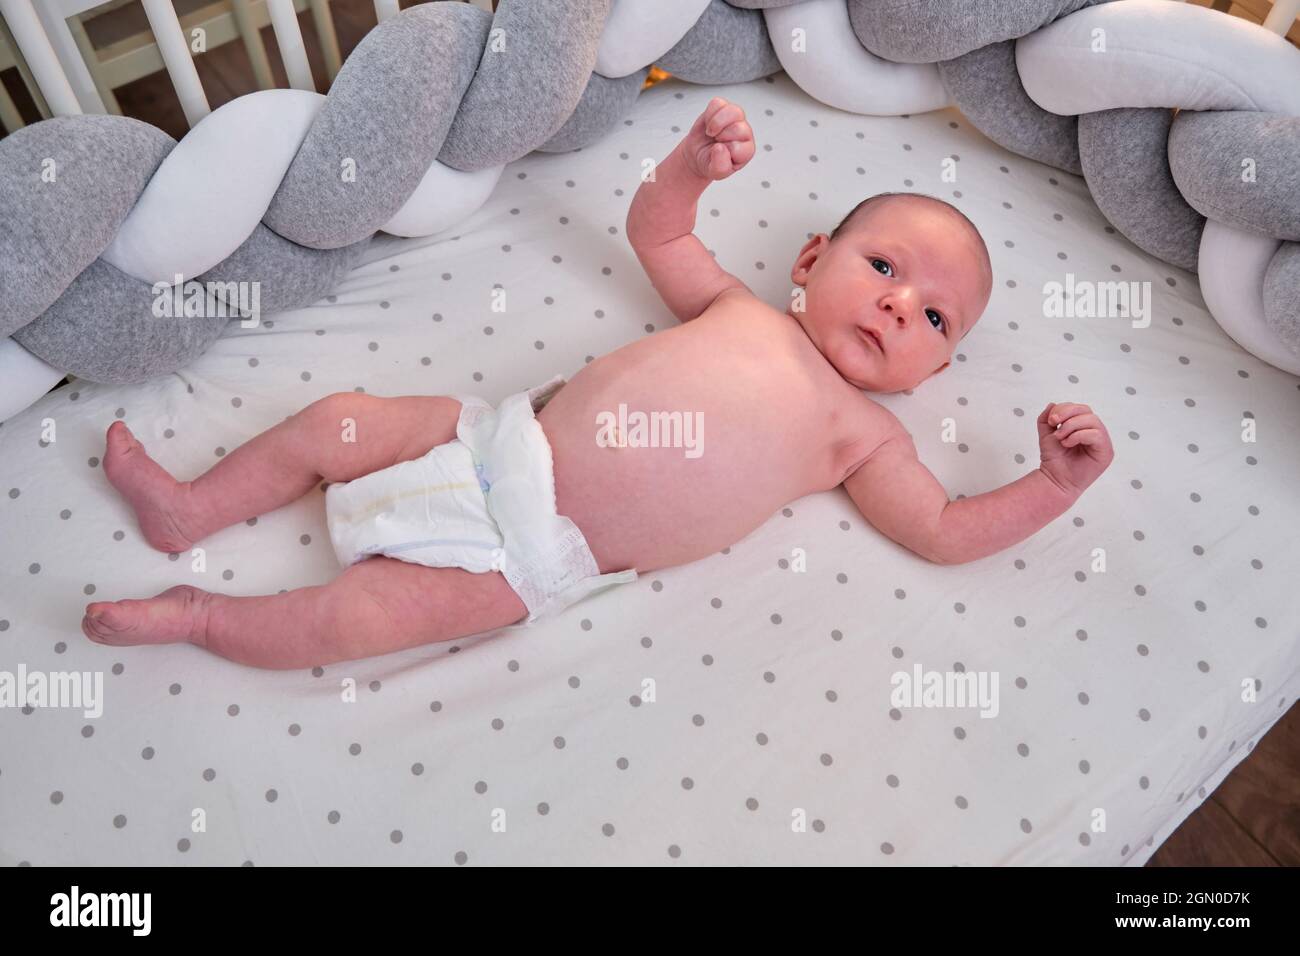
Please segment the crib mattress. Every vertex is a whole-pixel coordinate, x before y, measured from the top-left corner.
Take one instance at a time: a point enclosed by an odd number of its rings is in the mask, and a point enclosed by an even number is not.
[[[667,81],[644,93],[625,122],[596,144],[568,155],[533,154],[509,165],[489,203],[451,233],[414,241],[379,236],[355,272],[322,302],[231,331],[187,369],[128,388],[73,381],[0,428],[0,670],[102,673],[103,715],[67,708],[0,708],[0,863],[57,864],[1141,864],[1293,703],[1298,690],[1300,383],[1239,349],[1206,313],[1194,276],[1151,258],[1108,229],[1081,179],[1006,153],[952,111],[886,119],[851,115],[814,102],[783,77],[711,89]],[[865,524],[842,489],[797,500],[728,550],[600,595],[547,622],[312,671],[264,672],[241,667],[189,646],[114,649],[87,642],[77,627],[86,601],[148,596],[181,582],[245,596],[320,583],[337,574],[319,493],[202,542],[207,570],[149,549],[98,466],[106,425],[124,418],[163,466],[190,479],[251,436],[330,392],[478,394],[493,402],[674,322],[640,269],[621,228],[645,158],[665,156],[714,94],[745,106],[760,146],[751,166],[702,197],[697,232],[723,265],[783,309],[794,256],[808,234],[830,230],[859,199],[882,190],[919,190],[953,201],[984,230],[997,276],[990,308],[946,372],[909,395],[879,396],[912,432],[922,458],[954,497],[995,489],[1038,465],[1035,417],[1048,401],[1085,401],[1104,418],[1116,444],[1116,462],[1070,511],[1022,544],[975,563],[941,568],[910,554]],[[1150,282],[1151,323],[1044,315],[1044,285],[1068,277]],[[998,676],[999,711],[894,706],[892,675],[920,670]],[[507,311],[492,311],[496,286],[507,291]],[[957,423],[956,443],[941,440],[946,418]]]

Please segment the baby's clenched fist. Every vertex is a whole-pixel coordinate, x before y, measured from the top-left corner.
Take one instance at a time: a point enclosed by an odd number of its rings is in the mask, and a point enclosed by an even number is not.
[[[720,97],[714,97],[697,119],[681,144],[682,154],[687,168],[702,178],[714,181],[725,179],[745,166],[755,154],[753,134],[741,107]]]
[[[1041,470],[1065,491],[1077,497],[1109,466],[1115,456],[1110,436],[1098,416],[1086,405],[1074,403],[1049,403],[1037,419],[1040,443]]]

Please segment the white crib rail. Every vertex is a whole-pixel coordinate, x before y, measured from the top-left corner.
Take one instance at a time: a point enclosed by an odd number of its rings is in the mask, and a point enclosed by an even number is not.
[[[297,14],[292,0],[267,0],[272,26],[291,88],[315,92],[316,88],[308,62],[305,44],[297,18]]]
[[[188,122],[191,127],[212,111],[204,91],[185,36],[171,0],[141,0],[152,31]]]
[[[59,116],[80,114],[81,109],[76,96],[33,7],[31,0],[0,0],[0,12],[4,17],[16,42],[52,112]]]
[[[34,100],[40,119],[50,118],[52,113],[24,58],[18,54],[18,47],[4,17],[0,14],[0,41],[4,42],[9,61],[5,66],[13,65],[18,70],[22,83]],[[7,132],[12,132],[23,125],[20,117],[17,126],[7,127]]]
[[[1270,12],[1263,23],[1264,27],[1282,36],[1286,36],[1291,26],[1300,14],[1300,0],[1274,0],[1272,8]]]

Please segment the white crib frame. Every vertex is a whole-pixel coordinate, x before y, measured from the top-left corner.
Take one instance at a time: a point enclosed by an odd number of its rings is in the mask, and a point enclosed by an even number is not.
[[[72,17],[105,4],[108,0],[41,0],[37,7],[32,0],[0,0],[0,10],[38,88],[53,116],[109,112],[83,56],[84,37],[77,36],[81,24]],[[141,0],[165,66],[191,127],[211,111],[190,52],[190,48],[171,0]],[[316,90],[293,0],[264,0],[292,89]],[[399,0],[372,0],[380,23],[399,12]],[[328,0],[309,0],[318,25],[330,24]],[[232,0],[232,11],[244,30],[248,0]],[[491,12],[492,0],[466,0]],[[255,69],[266,59],[251,51]]]

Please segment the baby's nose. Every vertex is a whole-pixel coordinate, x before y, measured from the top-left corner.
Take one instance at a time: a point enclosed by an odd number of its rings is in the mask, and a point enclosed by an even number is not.
[[[893,317],[897,325],[901,327],[907,325],[909,310],[904,303],[898,303],[886,303],[885,308],[887,314]]]

